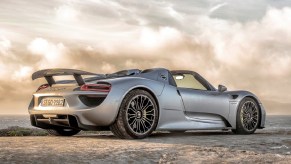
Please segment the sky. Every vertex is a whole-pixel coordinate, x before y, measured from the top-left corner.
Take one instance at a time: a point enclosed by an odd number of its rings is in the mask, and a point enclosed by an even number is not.
[[[99,73],[110,73],[120,70],[133,68],[144,69],[155,67],[162,67],[170,69],[184,69],[196,71],[204,77],[215,86],[222,84],[228,87],[228,90],[247,90],[256,94],[264,104],[268,114],[279,114],[284,115],[291,114],[291,8],[291,0],[186,0],[182,1],[176,0],[149,0],[145,1],[125,0],[19,0],[0,0],[0,114],[27,114],[27,108],[32,94],[40,84],[31,80],[31,74],[37,70],[49,68],[66,68],[79,69]]]

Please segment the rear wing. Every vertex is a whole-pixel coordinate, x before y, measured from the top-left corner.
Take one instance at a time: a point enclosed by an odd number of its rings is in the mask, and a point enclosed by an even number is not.
[[[39,79],[37,78],[42,78],[44,77],[50,86],[51,86],[56,83],[53,77],[53,76],[57,76],[70,75],[74,76],[75,79],[79,86],[80,86],[86,83],[85,82],[83,78],[82,79],[82,75],[94,75],[102,77],[104,77],[106,76],[102,74],[98,74],[85,71],[72,69],[44,69],[46,70],[41,70],[36,72],[32,74],[32,80]]]

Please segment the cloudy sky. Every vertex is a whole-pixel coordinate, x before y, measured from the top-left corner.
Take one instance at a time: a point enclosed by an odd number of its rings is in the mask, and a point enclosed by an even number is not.
[[[21,114],[27,113],[27,106],[31,97],[31,93],[40,85],[31,81],[31,74],[36,70],[48,68],[73,68],[86,70],[99,73],[110,73],[120,69],[135,68],[144,69],[154,67],[163,67],[171,69],[190,69],[198,72],[215,85],[224,84],[231,90],[238,89],[250,90],[259,96],[266,107],[269,114],[291,114],[291,0],[285,0],[187,0],[183,1],[175,0],[162,1],[154,0],[141,1],[129,0],[110,1],[106,0],[1,0],[0,5],[0,114],[14,113]]]

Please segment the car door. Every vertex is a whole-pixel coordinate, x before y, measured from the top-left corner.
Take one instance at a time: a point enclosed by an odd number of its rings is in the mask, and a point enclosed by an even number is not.
[[[175,80],[177,84],[177,88],[182,98],[184,104],[185,114],[190,117],[195,119],[216,120],[223,118],[228,119],[229,111],[229,104],[228,95],[224,92],[219,92],[215,89],[205,80],[198,74],[186,72],[186,73],[173,74]]]

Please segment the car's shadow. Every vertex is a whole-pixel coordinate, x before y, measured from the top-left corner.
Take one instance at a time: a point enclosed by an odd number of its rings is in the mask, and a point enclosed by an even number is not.
[[[287,139],[291,137],[291,131],[287,130],[288,131],[279,130],[273,131],[263,130],[259,130],[255,133],[250,135],[238,135],[231,132],[219,131],[190,131],[183,133],[156,132],[144,139],[128,140],[120,139],[116,137],[110,132],[103,133],[99,134],[84,134],[75,136],[76,138],[95,139],[98,143],[98,140],[103,141],[107,141],[109,140],[113,142],[122,144],[128,142],[135,143],[133,142],[140,143],[156,144],[176,145],[177,147],[190,146],[207,147],[209,148],[214,147],[227,148],[231,150],[246,151],[252,151],[262,153],[282,154],[286,153],[283,145],[286,145],[288,148],[291,147],[291,139]]]
[[[238,135],[233,133],[229,131],[190,131],[182,133],[176,132],[178,133],[162,132],[155,132],[146,138],[141,140],[134,140],[136,141],[140,141],[153,139],[172,138],[181,137],[179,138],[197,137],[204,136],[209,137],[228,136],[236,137],[239,136],[250,136],[248,135]],[[110,132],[106,132],[106,134],[102,134],[87,133],[75,136],[75,137],[80,138],[87,138],[106,139],[120,139],[116,137]],[[277,134],[273,132],[268,133],[264,132],[257,132],[253,134],[250,135],[264,135]],[[282,133],[277,133],[280,134]]]

